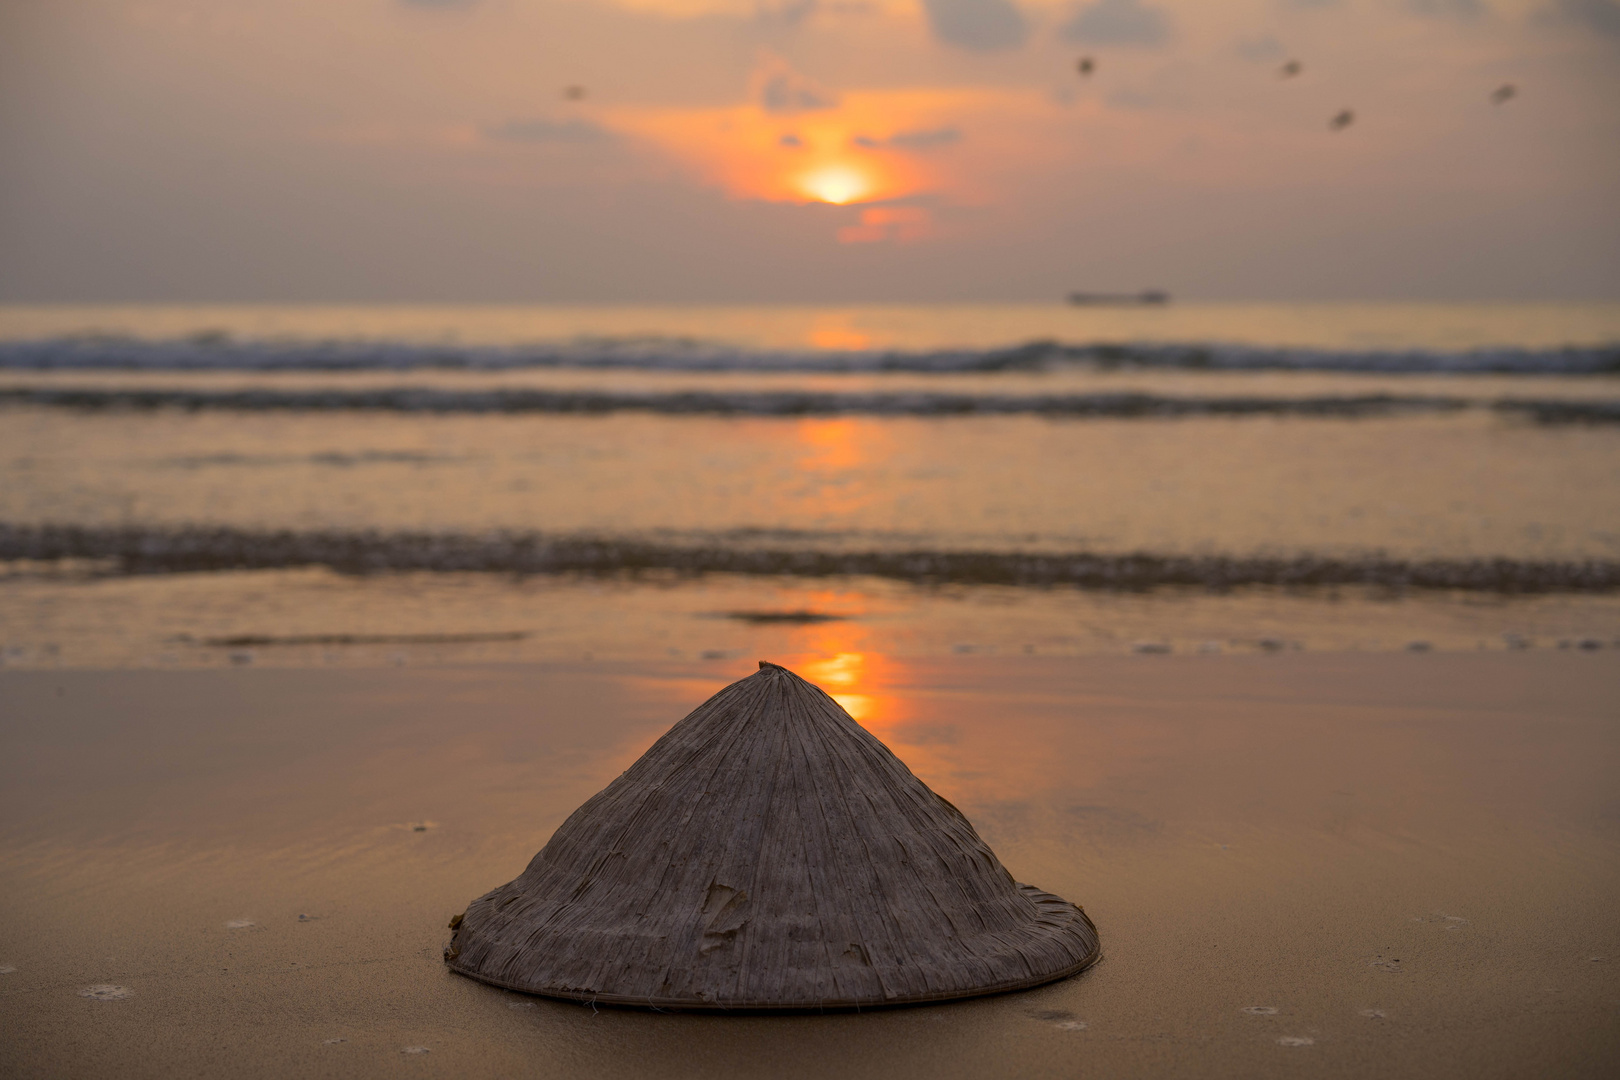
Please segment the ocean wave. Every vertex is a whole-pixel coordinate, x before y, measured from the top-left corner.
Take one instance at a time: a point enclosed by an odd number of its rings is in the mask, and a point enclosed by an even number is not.
[[[1176,586],[1215,590],[1262,586],[1290,588],[1366,587],[1383,590],[1455,590],[1502,594],[1620,591],[1620,560],[1561,561],[1500,558],[1402,559],[1375,554],[1353,557],[1311,555],[1263,556],[929,550],[818,550],[808,547],[735,546],[716,542],[672,543],[634,538],[513,533],[469,534],[359,531],[257,531],[220,527],[137,527],[29,526],[0,524],[0,560],[89,560],[104,573],[126,575],[322,566],[348,574],[406,571],[619,575],[655,572],[696,575],[713,573],[803,577],[870,576],[923,584],[970,584],[1136,591]]]
[[[1552,348],[1495,347],[1461,351],[1287,348],[1215,343],[1072,343],[1038,340],[1000,348],[928,350],[759,350],[683,338],[646,337],[583,339],[563,343],[516,346],[405,343],[380,341],[244,341],[221,334],[204,334],[184,339],[156,341],[95,335],[0,343],[0,370],[145,370],[348,371],[440,369],[493,371],[552,368],[718,371],[984,373],[1075,367],[1237,371],[1289,370],[1335,372],[1560,375],[1620,374],[1620,343]]]
[[[1354,418],[1486,408],[1539,423],[1620,423],[1620,402],[1508,399],[1486,402],[1441,395],[1360,394],[1287,397],[1248,395],[1208,396],[1164,395],[1136,392],[1019,395],[916,392],[888,393],[848,393],[809,391],[736,391],[623,392],[526,389],[454,390],[414,387],[285,390],[258,388],[228,390],[27,386],[0,388],[0,403],[88,410],[380,411],[425,413],[602,414],[624,411],[676,415],[783,417],[855,415],[937,417],[1032,415],[1059,418],[1137,418],[1293,416]]]

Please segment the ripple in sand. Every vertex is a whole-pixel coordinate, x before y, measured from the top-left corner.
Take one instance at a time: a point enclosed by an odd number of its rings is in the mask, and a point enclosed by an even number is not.
[[[1275,1007],[1256,1005],[1252,1006],[1243,1007],[1240,1011],[1250,1015],[1265,1016],[1277,1015],[1279,1010]]]
[[[408,1055],[417,1055],[426,1054],[431,1052],[430,1048],[423,1046],[408,1046],[402,1048],[401,1052]]]
[[[508,1007],[514,1009],[527,1009],[536,1007],[533,1002],[522,1001],[508,1002]]]
[[[1283,1046],[1294,1047],[1307,1046],[1314,1045],[1314,1039],[1306,1036],[1284,1036],[1277,1039],[1278,1044]]]
[[[112,984],[97,984],[82,988],[79,992],[79,996],[105,1001],[126,999],[132,996],[134,992],[131,988]]]

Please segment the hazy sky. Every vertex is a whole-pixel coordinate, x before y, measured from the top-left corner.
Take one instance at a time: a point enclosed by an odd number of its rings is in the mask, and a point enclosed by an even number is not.
[[[401,0],[0,0],[0,301],[788,301],[1049,300],[1075,289],[1167,288],[1184,297],[1247,299],[1620,298],[1620,2],[1612,0]]]

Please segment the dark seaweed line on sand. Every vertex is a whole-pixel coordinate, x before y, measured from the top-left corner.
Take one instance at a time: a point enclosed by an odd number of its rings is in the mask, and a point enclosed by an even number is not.
[[[499,631],[495,632],[397,634],[364,634],[240,635],[197,639],[188,634],[179,634],[171,640],[181,643],[192,643],[215,647],[333,646],[342,645],[432,645],[511,642],[524,640],[531,635],[526,631]]]
[[[1075,587],[1104,590],[1141,590],[1162,587],[1192,587],[1215,590],[1249,586],[1311,587],[1362,586],[1383,589],[1463,590],[1503,594],[1620,591],[1620,561],[1540,561],[1499,558],[1406,560],[1371,555],[1357,559],[1314,556],[1186,556],[1145,553],[1105,554],[1090,553],[1050,554],[983,551],[828,551],[664,544],[628,539],[501,533],[478,535],[421,533],[248,531],[228,528],[163,528],[0,525],[0,559],[97,560],[112,564],[111,574],[145,574],[321,566],[349,574],[408,571],[613,575],[642,572],[713,573],[815,577],[865,575],[910,582]]]
[[[428,413],[490,413],[603,414],[625,411],[678,415],[743,416],[865,415],[904,416],[1033,415],[1071,418],[1285,415],[1359,417],[1407,413],[1453,412],[1481,406],[1461,397],[1373,394],[1279,398],[1254,396],[1176,397],[1131,392],[1066,395],[985,395],[936,393],[704,392],[650,393],[508,389],[465,391],[413,388],[358,390],[282,390],[250,389],[223,391],[173,389],[0,387],[0,403],[88,410],[382,411]],[[1503,399],[1487,407],[1543,423],[1620,423],[1620,402],[1550,401]]]

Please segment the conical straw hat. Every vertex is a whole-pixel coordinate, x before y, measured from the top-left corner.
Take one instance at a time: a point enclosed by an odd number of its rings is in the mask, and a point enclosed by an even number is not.
[[[1097,931],[1080,907],[1014,880],[959,810],[933,792],[822,690],[782,667],[762,662],[759,672],[722,690],[663,735],[631,768],[570,815],[519,878],[475,900],[457,920],[444,959],[454,971],[512,990],[601,1003],[689,1009],[821,1009],[925,1002],[1027,988],[1080,972],[1100,956]]]

